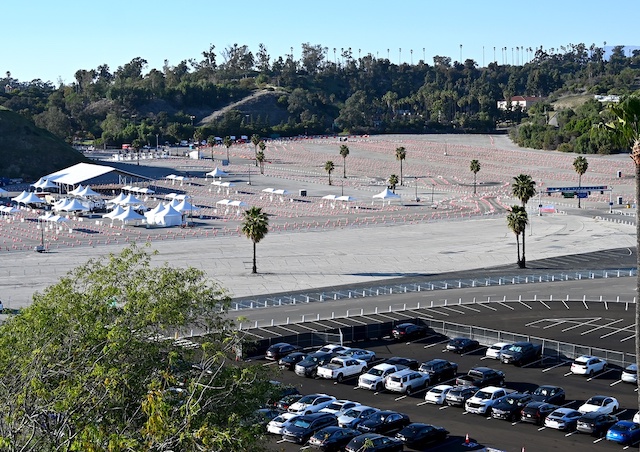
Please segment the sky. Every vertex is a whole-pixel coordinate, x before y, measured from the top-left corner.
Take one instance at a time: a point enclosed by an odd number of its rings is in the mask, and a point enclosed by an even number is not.
[[[351,48],[354,59],[367,54],[397,62],[416,63],[424,57],[430,65],[435,55],[448,56],[454,61],[474,59],[479,66],[486,66],[495,59],[500,64],[522,64],[529,54],[510,50],[517,48],[559,48],[568,44],[605,45],[640,45],[640,32],[637,26],[640,4],[637,0],[618,0],[605,9],[604,4],[590,0],[539,0],[530,2],[482,0],[397,0],[393,2],[378,0],[326,0],[315,3],[295,0],[244,0],[239,2],[220,0],[185,0],[178,2],[139,0],[111,0],[99,4],[76,0],[31,0],[28,4],[12,1],[2,7],[0,73],[3,78],[9,71],[12,77],[23,82],[40,79],[44,82],[72,84],[76,70],[90,70],[106,63],[112,72],[139,56],[148,62],[145,73],[152,69],[161,70],[166,59],[171,67],[185,60],[201,60],[203,51],[214,45],[219,63],[223,61],[221,51],[234,44],[245,45],[256,55],[260,43],[264,43],[272,59],[292,53],[299,61],[302,43],[327,47],[330,61],[336,47],[338,59],[342,48]]]

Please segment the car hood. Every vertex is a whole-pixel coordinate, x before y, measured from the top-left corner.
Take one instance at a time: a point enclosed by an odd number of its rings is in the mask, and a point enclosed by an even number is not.
[[[580,406],[578,410],[582,413],[589,413],[599,411],[604,408],[603,407],[595,405],[585,404],[581,406]]]

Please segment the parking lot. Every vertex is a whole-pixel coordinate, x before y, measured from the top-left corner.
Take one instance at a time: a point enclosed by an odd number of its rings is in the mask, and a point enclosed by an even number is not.
[[[265,365],[273,368],[278,380],[294,385],[304,394],[317,392],[330,394],[340,399],[348,399],[379,408],[397,410],[410,416],[412,422],[424,422],[445,427],[450,433],[449,439],[444,443],[428,450],[441,451],[470,450],[463,445],[467,433],[472,442],[479,443],[478,448],[487,447],[508,451],[531,451],[572,450],[591,451],[624,450],[625,447],[580,433],[567,433],[523,423],[502,421],[465,413],[463,409],[425,404],[423,398],[427,388],[408,397],[385,392],[377,393],[355,388],[357,379],[353,378],[336,385],[333,381],[298,377],[292,372],[279,370],[272,363],[264,361]],[[476,365],[496,368],[505,372],[507,389],[521,391],[532,391],[538,386],[544,384],[562,386],[567,395],[566,407],[576,408],[591,396],[599,394],[612,396],[618,399],[621,408],[615,414],[621,419],[631,419],[637,410],[637,394],[634,386],[619,381],[621,368],[613,367],[593,378],[571,375],[568,362],[561,362],[549,357],[522,367],[515,367],[484,357],[484,348],[462,355],[445,352],[441,337],[430,337],[409,343],[399,343],[386,339],[374,342],[358,343],[357,346],[374,350],[378,360],[399,356],[416,359],[421,362],[436,358],[444,358],[459,364],[459,374],[463,374]],[[291,451],[299,450],[300,446],[281,442],[274,438],[273,450]],[[568,328],[583,324],[577,321],[558,319],[558,327]],[[589,326],[607,335],[607,323]],[[540,328],[551,325],[550,320],[538,322]]]

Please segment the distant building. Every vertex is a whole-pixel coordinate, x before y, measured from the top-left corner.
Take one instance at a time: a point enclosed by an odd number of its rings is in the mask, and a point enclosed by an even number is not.
[[[519,96],[514,96],[509,100],[501,100],[497,102],[497,108],[501,110],[507,110],[510,102],[511,108],[515,108],[516,106],[520,106],[522,110],[525,110],[537,103],[542,101],[544,99],[541,97]]]
[[[594,95],[594,99],[602,103],[619,103],[620,99],[620,96],[616,95]]]

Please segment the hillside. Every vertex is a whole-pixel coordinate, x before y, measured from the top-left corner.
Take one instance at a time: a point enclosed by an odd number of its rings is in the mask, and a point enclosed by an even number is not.
[[[0,177],[22,178],[26,181],[33,181],[45,174],[51,173],[80,162],[88,162],[87,158],[67,144],[46,130],[36,127],[32,122],[8,109],[0,107]]]
[[[198,124],[203,125],[208,124],[220,118],[229,111],[238,110],[241,114],[248,115],[255,119],[259,117],[270,125],[275,125],[288,119],[288,112],[277,103],[279,97],[288,94],[283,90],[264,89],[255,92],[238,101],[232,103],[218,110],[203,118]]]

